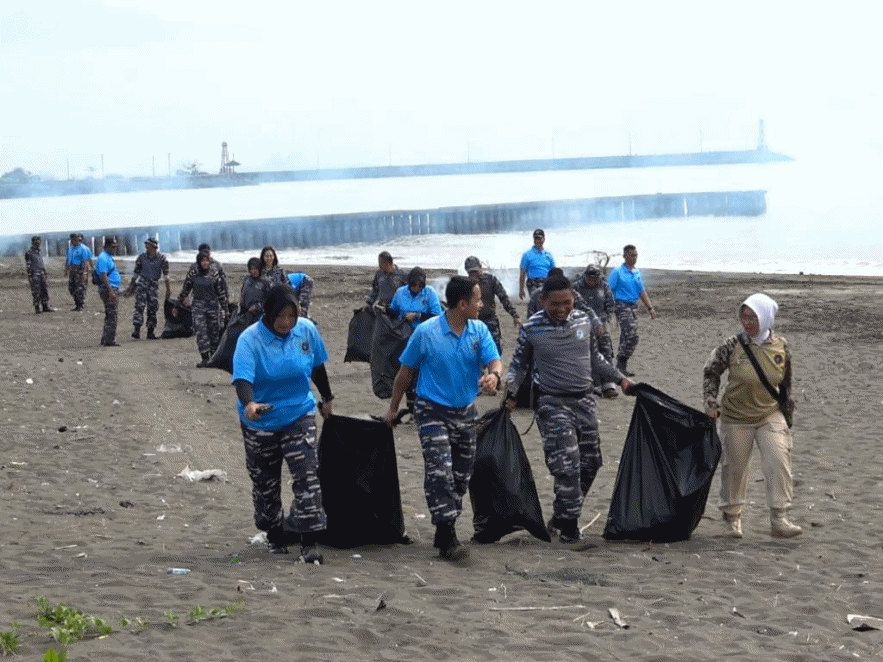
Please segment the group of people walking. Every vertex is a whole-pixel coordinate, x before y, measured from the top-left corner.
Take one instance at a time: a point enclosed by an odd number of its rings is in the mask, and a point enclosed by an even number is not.
[[[472,474],[477,436],[477,395],[502,393],[504,406],[513,409],[520,384],[531,378],[536,392],[535,413],[547,466],[554,480],[553,511],[546,528],[565,545],[582,539],[579,523],[582,505],[602,464],[595,395],[615,396],[617,386],[628,396],[634,387],[628,365],[638,343],[638,301],[644,304],[652,320],[658,317],[637,265],[636,246],[625,245],[622,265],[612,270],[605,283],[598,265],[590,265],[572,282],[556,269],[554,258],[545,248],[545,232],[538,228],[520,263],[519,298],[533,298],[535,311],[523,321],[497,277],[483,271],[480,259],[469,255],[463,265],[468,276],[453,276],[444,289],[444,306],[419,266],[404,273],[388,252],[379,253],[378,267],[364,305],[404,319],[413,329],[401,356],[385,421],[395,427],[402,398],[408,396],[424,458],[424,493],[435,530],[434,544],[443,560],[459,560],[467,554],[454,527]],[[273,248],[268,246],[249,262],[240,293],[239,311],[254,322],[239,337],[233,359],[233,375],[248,472],[252,480],[256,527],[266,532],[270,552],[285,553],[291,544],[299,544],[304,561],[321,562],[315,535],[326,526],[318,477],[315,412],[331,417],[333,395],[325,365],[329,356],[318,328],[307,316],[314,281],[305,273],[285,273]],[[773,536],[792,537],[803,531],[787,517],[792,498],[791,435],[783,410],[791,384],[791,355],[785,340],[772,331],[778,304],[764,294],[754,294],[738,308],[742,330],[715,348],[704,368],[703,395],[706,414],[716,420],[722,446],[720,504],[726,536],[741,537],[751,451],[756,442],[761,453]],[[231,312],[224,270],[203,244],[183,283],[179,301],[191,296],[197,342],[204,364],[217,346],[219,333]],[[146,308],[147,338],[154,338],[159,280],[165,280],[167,298],[171,296],[167,261],[150,238],[137,259],[127,295],[136,294],[133,338],[139,338]],[[94,267],[106,313],[102,345],[114,344],[116,300],[121,281],[113,259],[116,241],[108,237]],[[49,307],[37,236],[26,259],[36,314]],[[496,313],[496,300],[511,317],[519,334],[504,377],[502,332]],[[72,237],[68,273],[81,274],[91,266],[91,254],[78,249]],[[280,496],[283,459],[291,472],[295,497],[286,515]],[[620,331],[615,359],[608,324],[615,315]],[[722,373],[730,372],[720,405],[717,400]],[[80,275],[71,277],[71,292],[78,291]]]

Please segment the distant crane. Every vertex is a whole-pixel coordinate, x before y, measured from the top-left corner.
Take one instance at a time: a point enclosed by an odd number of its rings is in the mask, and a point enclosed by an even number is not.
[[[222,142],[221,165],[219,172],[222,175],[230,175],[235,174],[235,167],[241,165],[233,158],[231,158],[228,152],[228,146],[226,141]]]

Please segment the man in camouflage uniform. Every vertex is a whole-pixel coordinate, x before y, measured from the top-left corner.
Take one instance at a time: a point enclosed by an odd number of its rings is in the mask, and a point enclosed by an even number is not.
[[[74,300],[75,306],[72,311],[82,311],[84,307],[88,280],[93,267],[93,255],[90,249],[83,244],[83,235],[78,233],[70,233],[70,245],[67,251],[65,273],[68,277],[68,289]]]
[[[366,305],[362,308],[366,310],[373,306],[384,307],[388,306],[398,288],[407,283],[407,274],[400,270],[394,262],[392,255],[388,251],[383,251],[378,256],[378,269],[374,277],[371,290],[365,298]]]
[[[165,281],[166,293],[165,298],[169,299],[171,295],[169,276],[169,267],[167,257],[158,251],[158,241],[154,238],[148,238],[145,242],[145,251],[136,258],[132,279],[124,295],[128,297],[135,293],[135,303],[133,315],[133,339],[140,339],[140,329],[144,322],[144,311],[147,310],[147,339],[156,339],[155,330],[159,305],[158,298],[158,284],[161,277]]]
[[[603,326],[603,334],[598,335],[598,349],[608,363],[613,363],[613,354],[612,341],[608,331],[608,323],[614,313],[614,300],[613,295],[607,283],[601,280],[599,267],[592,265],[588,265],[584,273],[574,284],[574,291],[582,297],[588,307],[597,315]],[[613,383],[603,383],[599,375],[596,371],[593,375],[593,381],[597,384],[603,384],[602,389],[603,396],[609,398],[616,397],[617,393]]]
[[[40,251],[41,245],[41,236],[33,236],[31,246],[25,254],[26,271],[31,291],[35,314],[52,311],[48,304],[49,300],[47,284],[47,277],[43,257]]]
[[[479,312],[479,319],[487,325],[499,352],[502,352],[502,337],[499,320],[496,313],[494,300],[498,298],[504,309],[512,316],[515,327],[519,327],[521,323],[518,313],[510,301],[504,288],[500,282],[494,275],[484,273],[478,258],[474,256],[468,256],[465,261],[464,267],[470,279],[478,284],[481,291],[482,306]]]
[[[533,357],[535,383],[539,392],[536,415],[547,465],[554,479],[553,515],[548,524],[549,534],[557,534],[562,543],[574,543],[582,538],[578,523],[584,500],[602,463],[593,389],[592,373],[596,369],[605,381],[619,383],[624,393],[630,392],[632,383],[608,363],[599,352],[589,316],[586,312],[574,308],[574,297],[570,282],[565,276],[552,276],[543,283],[543,312],[535,314],[522,325],[513,357],[509,367],[506,406],[511,409],[516,405],[516,394],[526,375],[529,356]]]

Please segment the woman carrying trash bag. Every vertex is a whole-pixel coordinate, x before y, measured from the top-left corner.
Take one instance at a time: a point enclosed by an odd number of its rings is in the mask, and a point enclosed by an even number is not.
[[[725,523],[725,536],[737,538],[743,537],[741,515],[745,505],[752,447],[756,443],[760,452],[767,493],[767,504],[770,509],[771,536],[788,538],[802,534],[802,528],[788,520],[787,513],[792,501],[793,483],[791,468],[792,437],[785,417],[780,409],[780,402],[769,390],[778,388],[780,393],[789,393],[791,386],[791,355],[785,339],[773,332],[773,322],[778,309],[777,303],[765,294],[753,294],[740,305],[738,313],[744,332],[730,337],[714,350],[704,368],[703,392],[706,414],[718,422],[718,431],[722,446],[720,506]],[[720,406],[717,401],[721,375],[729,369],[728,381]],[[758,371],[762,371],[767,383],[763,381]]]
[[[193,294],[191,308],[197,344],[202,360],[196,367],[203,369],[218,347],[222,330],[226,326],[229,316],[226,280],[222,273],[215,267],[208,251],[200,251],[197,255],[196,262],[191,267],[186,276],[178,300],[182,305],[189,294]]]
[[[324,419],[332,415],[332,395],[325,367],[328,356],[323,340],[316,327],[310,320],[300,317],[295,291],[285,285],[277,285],[271,289],[264,306],[264,314],[258,322],[245,329],[239,337],[233,359],[233,383],[236,388],[239,414],[244,441],[246,465],[253,484],[253,497],[256,528],[267,532],[268,549],[273,554],[288,553],[287,545],[294,541],[286,529],[300,539],[302,561],[308,563],[323,562],[315,543],[316,533],[327,528],[319,480],[315,414],[317,403],[309,385],[312,380],[322,397],[319,410]],[[292,475],[292,489],[295,496],[287,516],[283,512],[281,497],[281,472],[284,459]]]

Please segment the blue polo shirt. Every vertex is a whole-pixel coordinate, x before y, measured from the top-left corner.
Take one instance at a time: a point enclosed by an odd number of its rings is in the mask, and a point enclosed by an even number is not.
[[[540,251],[534,246],[523,254],[521,259],[520,268],[525,270],[527,278],[536,279],[545,279],[548,275],[549,269],[556,267],[554,258],[550,252],[545,250]]]
[[[100,280],[100,274],[107,274],[109,284],[113,287],[119,288],[121,283],[121,277],[115,266],[115,262],[113,257],[108,251],[102,251],[98,257],[95,264],[95,273],[98,274]]]
[[[473,403],[479,390],[478,383],[484,366],[501,357],[486,325],[478,320],[469,319],[461,336],[457,336],[451,329],[444,314],[423,323],[415,330],[399,360],[407,367],[420,369],[415,393],[420,397],[451,408],[463,408]]]
[[[313,322],[303,317],[299,317],[294,327],[284,339],[269,330],[261,320],[247,327],[238,338],[233,358],[233,381],[241,379],[252,384],[254,402],[273,404],[271,410],[254,421],[245,418],[243,403],[237,402],[240,421],[247,427],[258,430],[273,431],[284,428],[315,409],[316,401],[311,389],[311,376],[313,369],[325,363],[328,355],[322,338]]]
[[[308,275],[302,272],[294,272],[296,273],[291,273],[287,276],[289,283],[295,290],[299,290],[305,279],[308,278]]]
[[[401,316],[407,313],[429,313],[437,316],[443,314],[438,294],[432,287],[426,286],[416,295],[412,294],[407,284],[397,289],[388,307]],[[410,321],[411,327],[416,328],[420,323],[420,319]]]
[[[646,290],[642,280],[641,274],[638,268],[631,269],[624,263],[612,271],[608,279],[608,284],[616,301],[628,303],[634,303],[640,298],[640,294]]]
[[[93,259],[93,255],[90,249],[81,243],[77,246],[69,246],[67,250],[67,264],[70,266],[78,266],[87,261]]]

